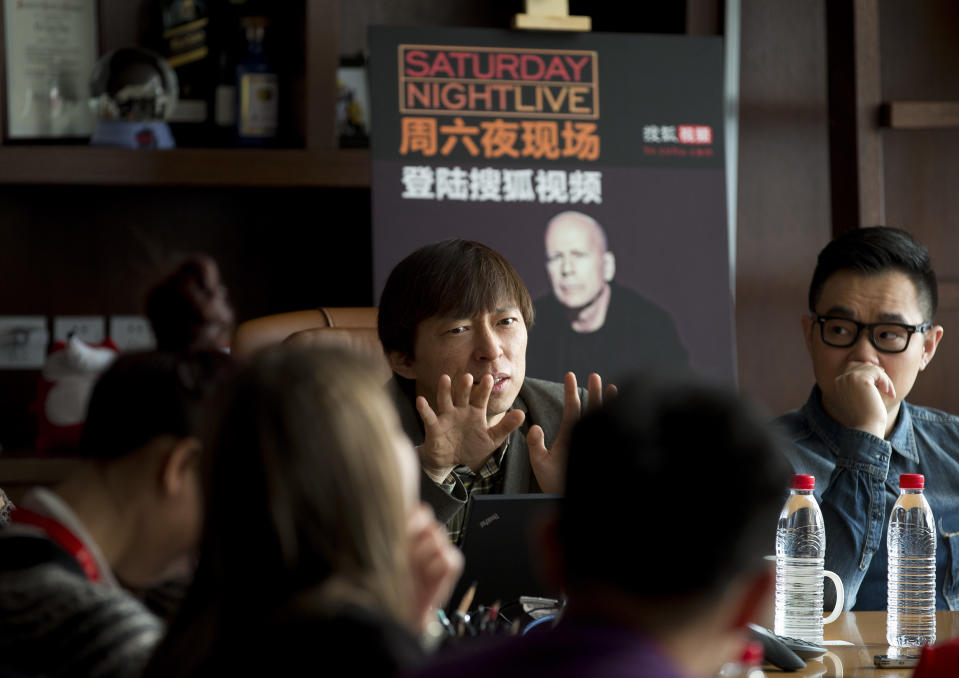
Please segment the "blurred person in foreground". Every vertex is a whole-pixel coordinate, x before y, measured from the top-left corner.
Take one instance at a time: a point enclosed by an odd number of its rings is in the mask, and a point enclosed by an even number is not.
[[[570,676],[675,678],[714,675],[723,664],[740,656],[749,638],[746,623],[768,616],[774,577],[763,556],[769,550],[789,471],[763,421],[730,390],[694,382],[661,382],[645,377],[621,383],[617,396],[586,416],[572,429],[566,491],[556,522],[543,533],[543,552],[553,579],[567,591],[568,603],[556,627],[526,635],[472,642],[416,674],[420,678],[536,677],[563,678]],[[633,492],[610,492],[609,469],[638,483]],[[605,463],[595,463],[600,450]]]
[[[292,675],[312,666],[342,666],[361,676],[388,676],[421,660],[423,652],[418,637],[435,617],[435,606],[442,605],[462,567],[462,557],[449,543],[442,527],[418,498],[419,473],[415,456],[378,379],[365,360],[343,348],[300,348],[283,345],[260,352],[236,379],[213,435],[211,462],[205,473],[207,521],[195,580],[178,615],[145,675]]]
[[[138,676],[163,629],[162,622],[128,591],[158,584],[192,557],[202,524],[199,471],[201,429],[217,384],[229,369],[230,358],[218,352],[197,353],[188,358],[160,351],[122,355],[102,374],[93,389],[80,443],[80,462],[66,479],[51,489],[37,487],[29,491],[10,514],[10,524],[0,530],[0,675]]]
[[[145,313],[153,331],[158,349],[183,354],[210,350],[228,352],[235,326],[235,314],[216,259],[202,253],[195,253],[185,257],[179,264],[150,287],[145,298]],[[192,570],[185,568],[178,575],[156,586],[147,588],[139,593],[141,600],[153,611],[165,619],[170,618],[182,600],[192,578]]]

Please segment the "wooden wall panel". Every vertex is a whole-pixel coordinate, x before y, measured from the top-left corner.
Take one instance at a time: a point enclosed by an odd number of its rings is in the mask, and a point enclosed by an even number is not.
[[[937,320],[946,330],[935,359],[919,379],[910,397],[911,401],[954,412],[959,410],[959,326],[959,165],[959,129],[885,129],[883,135],[887,223],[911,231],[929,248],[940,282],[940,308]],[[930,0],[920,3],[904,3],[893,0],[883,0],[880,4],[881,79],[884,100],[959,101],[959,44],[954,35],[959,22],[959,5],[949,0]]]
[[[790,0],[743,0],[737,255],[737,340],[741,389],[757,400],[773,415],[802,405],[814,381],[799,326],[800,315],[805,312],[808,285],[818,252],[830,237],[829,169],[826,84],[824,1],[795,2]]]

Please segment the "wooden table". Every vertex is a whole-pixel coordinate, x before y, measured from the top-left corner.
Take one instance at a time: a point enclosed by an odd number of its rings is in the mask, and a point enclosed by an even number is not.
[[[906,678],[912,675],[913,669],[892,669],[876,670],[873,659],[876,654],[888,654],[890,649],[885,639],[886,623],[886,611],[867,612],[844,612],[837,621],[824,627],[825,641],[837,640],[850,641],[852,645],[826,645],[828,652],[820,658],[809,660],[805,669],[788,673],[766,668],[766,673],[770,675],[816,676],[845,678],[863,676],[878,678]],[[959,636],[959,612],[949,611],[936,611],[937,643]]]

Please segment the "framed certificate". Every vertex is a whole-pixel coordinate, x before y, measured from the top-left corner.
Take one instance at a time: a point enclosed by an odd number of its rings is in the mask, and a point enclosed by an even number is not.
[[[6,83],[5,106],[8,139],[86,137],[92,134],[95,120],[89,105],[89,79],[99,53],[97,0],[3,0],[4,55]]]

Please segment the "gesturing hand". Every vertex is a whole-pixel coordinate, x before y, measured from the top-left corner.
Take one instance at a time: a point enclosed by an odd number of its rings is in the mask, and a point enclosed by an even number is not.
[[[442,482],[456,465],[463,464],[475,470],[480,468],[490,454],[500,446],[508,435],[522,424],[526,414],[519,410],[508,411],[495,425],[490,426],[487,417],[487,407],[494,381],[492,376],[487,374],[474,386],[472,374],[467,373],[457,378],[455,385],[447,374],[441,375],[438,386],[435,413],[424,396],[416,398],[416,407],[424,423],[425,441],[417,448],[424,471],[436,482]]]
[[[564,378],[564,401],[563,416],[559,432],[550,451],[545,448],[545,435],[542,428],[538,425],[531,426],[527,438],[531,466],[541,490],[546,493],[562,493],[565,482],[564,474],[570,434],[573,426],[579,418],[582,409],[575,375],[570,371]],[[587,389],[588,393],[588,409],[599,407],[603,401],[603,397],[614,397],[617,388],[610,383],[603,392],[602,380],[598,374],[594,373],[589,376]]]
[[[418,630],[424,631],[433,616],[435,608],[445,604],[463,567],[463,557],[461,552],[451,544],[445,528],[437,521],[428,505],[420,504],[410,514],[407,524],[409,543],[409,566],[412,583],[411,620]]]
[[[844,426],[866,431],[882,439],[885,435],[888,415],[886,404],[883,399],[884,394],[888,399],[896,399],[895,385],[882,367],[871,363],[859,362],[851,362],[846,371],[837,377],[835,381],[836,402],[830,403],[833,416]]]

